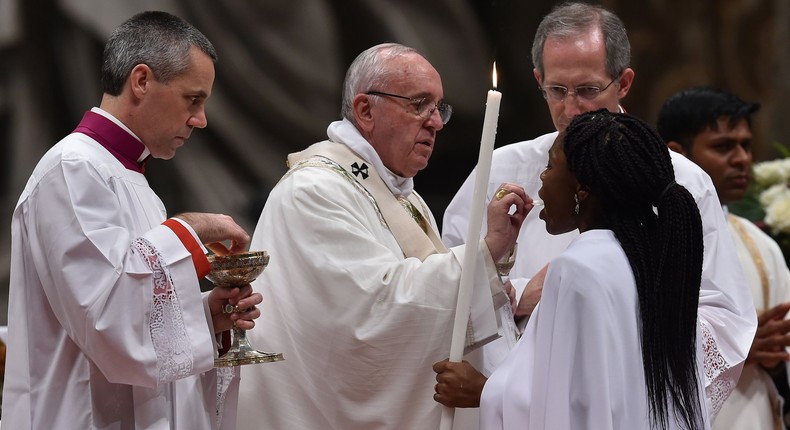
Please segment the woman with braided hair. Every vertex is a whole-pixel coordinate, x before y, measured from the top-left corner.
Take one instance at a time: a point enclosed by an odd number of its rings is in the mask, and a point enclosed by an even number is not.
[[[481,400],[481,429],[709,429],[708,414],[703,401],[701,344],[698,340],[697,311],[703,256],[702,222],[693,197],[684,187],[675,183],[671,160],[663,140],[647,124],[631,116],[602,110],[577,116],[551,147],[539,194],[545,205],[540,215],[552,235],[579,229],[581,234],[549,266],[542,298],[517,346],[485,383]]]

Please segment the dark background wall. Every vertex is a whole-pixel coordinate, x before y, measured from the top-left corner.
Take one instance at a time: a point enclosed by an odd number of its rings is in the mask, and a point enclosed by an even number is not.
[[[538,136],[554,128],[534,82],[529,52],[537,23],[558,2],[546,0],[238,0],[32,0],[0,0],[0,143],[5,156],[0,159],[0,289],[0,323],[5,323],[10,242],[10,219],[16,201],[36,161],[54,143],[72,130],[84,112],[100,102],[98,71],[103,44],[112,29],[134,13],[154,8],[179,14],[202,30],[215,44],[220,55],[214,93],[208,104],[209,127],[196,133],[173,161],[152,161],[146,174],[172,214],[186,210],[230,213],[251,232],[267,194],[285,170],[285,155],[324,138],[327,123],[339,118],[340,90],[346,67],[360,51],[383,41],[395,41],[420,49],[442,74],[446,99],[456,108],[452,120],[440,135],[430,166],[416,177],[416,187],[428,201],[439,221],[447,203],[476,162],[486,93],[490,86],[492,62],[496,59],[502,102],[496,146]],[[790,102],[790,2],[783,0],[613,0],[598,2],[617,13],[627,25],[632,45],[636,81],[624,104],[629,112],[653,123],[662,101],[675,91],[694,84],[712,84],[726,88],[746,99],[763,103],[755,122],[757,159],[775,158],[774,142],[790,144],[790,122],[786,118]]]

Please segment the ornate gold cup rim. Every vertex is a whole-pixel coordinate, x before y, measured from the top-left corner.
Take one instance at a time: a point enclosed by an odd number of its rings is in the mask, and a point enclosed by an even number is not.
[[[207,277],[211,282],[218,286],[242,286],[252,282],[261,274],[268,264],[269,260],[269,254],[265,251],[249,251],[244,253],[224,255],[209,255],[208,258],[211,268],[211,270]]]

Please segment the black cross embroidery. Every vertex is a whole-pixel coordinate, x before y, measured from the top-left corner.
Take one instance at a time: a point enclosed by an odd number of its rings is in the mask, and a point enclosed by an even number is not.
[[[352,173],[356,176],[360,175],[361,173],[363,179],[365,179],[369,176],[368,171],[368,166],[364,163],[363,162],[361,166],[356,162],[355,162],[351,165],[352,169]]]

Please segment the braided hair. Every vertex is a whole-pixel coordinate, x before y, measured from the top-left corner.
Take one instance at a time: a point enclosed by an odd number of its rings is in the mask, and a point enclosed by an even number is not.
[[[577,116],[566,129],[563,149],[570,169],[582,186],[598,197],[603,208],[604,225],[612,230],[625,252],[634,275],[638,294],[643,365],[649,401],[651,422],[655,428],[666,428],[670,418],[690,429],[702,428],[696,359],[696,326],[703,257],[703,245],[701,219],[695,201],[686,188],[675,183],[669,152],[660,136],[649,125],[630,115],[601,110]],[[670,417],[670,406],[677,408],[676,417]]]

